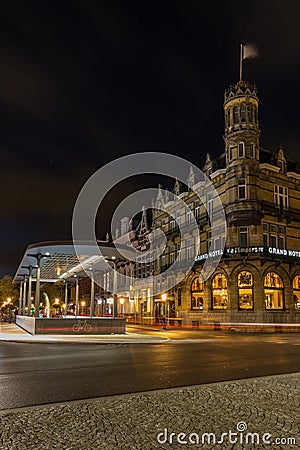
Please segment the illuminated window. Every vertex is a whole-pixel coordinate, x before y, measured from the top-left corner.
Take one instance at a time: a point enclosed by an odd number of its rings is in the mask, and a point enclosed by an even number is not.
[[[243,271],[239,273],[238,278],[238,287],[239,301],[238,305],[240,310],[252,310],[254,305],[253,298],[253,277],[251,273],[247,271]]]
[[[300,275],[296,275],[294,278],[293,283],[293,296],[295,303],[295,311],[300,311]]]
[[[191,309],[194,310],[203,310],[204,296],[204,285],[201,281],[200,283],[199,277],[192,282],[191,291]]]
[[[225,309],[227,308],[228,298],[227,279],[225,275],[220,273],[215,275],[212,281],[212,309]]]
[[[284,296],[283,294],[284,290],[284,286],[281,277],[277,273],[273,272],[269,272],[264,279],[264,285],[265,305],[267,310],[284,310]]]

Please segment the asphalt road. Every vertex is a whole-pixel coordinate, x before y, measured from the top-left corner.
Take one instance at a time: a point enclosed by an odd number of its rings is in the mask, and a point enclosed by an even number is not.
[[[289,373],[300,371],[300,340],[298,335],[267,336],[263,335],[242,336],[210,335],[207,340],[202,333],[198,335],[186,333],[184,337],[189,340],[175,340],[165,344],[128,344],[110,345],[48,344],[0,343],[0,409],[4,409],[103,396],[156,389],[246,378],[250,377]],[[175,333],[174,338],[179,339],[179,335]]]

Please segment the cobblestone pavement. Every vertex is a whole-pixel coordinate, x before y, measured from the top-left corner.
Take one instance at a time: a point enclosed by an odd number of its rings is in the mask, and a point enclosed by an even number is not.
[[[126,449],[134,450],[199,448],[210,449],[288,449],[296,449],[300,446],[299,425],[299,388],[300,374],[283,375],[227,382],[109,397],[6,411],[1,411],[1,450],[52,450],[56,449],[71,450],[95,450]],[[201,443],[203,433],[215,433],[217,440],[221,440],[221,435],[230,430],[238,435],[225,436],[222,443],[214,443],[212,434],[208,445],[208,435],[205,436],[205,444]],[[259,434],[260,445],[251,444],[251,436],[246,444],[246,432]],[[187,445],[178,441],[178,433],[185,433],[186,437],[180,436],[179,441],[188,441]],[[288,444],[287,439],[296,438],[296,444]],[[236,439],[242,439],[242,444],[235,443]],[[275,443],[275,439],[281,439],[281,443]],[[259,442],[253,434],[254,442]],[[262,442],[263,434],[266,442]],[[200,444],[196,444],[198,437]]]

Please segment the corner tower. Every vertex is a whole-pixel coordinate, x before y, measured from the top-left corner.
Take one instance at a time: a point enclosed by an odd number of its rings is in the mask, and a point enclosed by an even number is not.
[[[228,168],[248,162],[254,164],[259,163],[259,140],[260,132],[258,118],[258,105],[259,103],[256,86],[247,82],[240,81],[225,91],[224,102],[225,128],[226,160],[226,164]]]

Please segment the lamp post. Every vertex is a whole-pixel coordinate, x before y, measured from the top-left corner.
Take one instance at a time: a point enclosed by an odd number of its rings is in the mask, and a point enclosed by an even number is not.
[[[11,305],[12,299],[13,298],[9,297],[7,298],[8,314],[9,323],[11,323],[12,318],[11,315]]]

